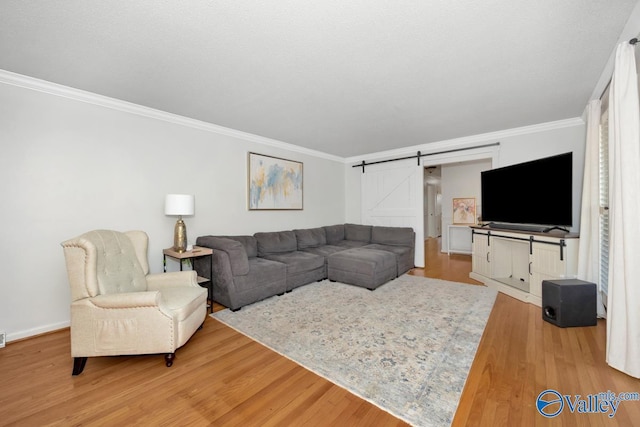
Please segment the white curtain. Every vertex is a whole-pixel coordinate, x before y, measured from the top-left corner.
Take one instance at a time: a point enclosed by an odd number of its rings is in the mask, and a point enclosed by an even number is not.
[[[578,266],[578,278],[590,282],[600,284],[600,243],[599,222],[600,218],[599,187],[599,155],[600,133],[601,100],[593,100],[588,104],[587,115],[587,128],[582,198]],[[606,314],[602,300],[602,294],[598,285],[597,300],[597,311],[598,317],[605,318]]]
[[[640,113],[634,47],[624,41],[617,48],[609,102],[609,164],[610,178],[609,182],[610,232],[607,336],[606,360],[609,365],[636,378],[640,378]]]

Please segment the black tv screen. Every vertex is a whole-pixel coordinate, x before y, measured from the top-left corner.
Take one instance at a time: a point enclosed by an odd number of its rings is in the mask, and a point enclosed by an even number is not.
[[[483,222],[526,224],[553,226],[572,226],[572,152],[567,153],[485,171],[481,173],[481,218]]]

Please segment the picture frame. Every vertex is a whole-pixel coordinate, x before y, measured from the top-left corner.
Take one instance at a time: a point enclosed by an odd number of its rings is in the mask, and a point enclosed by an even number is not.
[[[476,199],[471,197],[466,197],[464,198],[453,198],[453,224],[470,225],[476,224]]]
[[[256,153],[248,152],[248,210],[303,210],[303,163],[296,161]]]

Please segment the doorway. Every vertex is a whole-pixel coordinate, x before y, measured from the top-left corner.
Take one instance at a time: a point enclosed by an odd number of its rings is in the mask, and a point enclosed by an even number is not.
[[[464,227],[454,225],[453,210],[453,198],[473,198],[476,202],[476,209],[475,216],[479,216],[481,209],[481,194],[480,175],[482,171],[491,169],[494,163],[493,158],[484,158],[462,160],[436,164],[427,164],[424,168],[424,224],[425,238],[438,238],[442,252],[449,252],[450,246],[449,238],[453,239],[453,246],[457,252],[464,253],[471,251],[471,232],[465,232]],[[470,231],[467,227],[466,231]]]
[[[435,166],[428,166],[424,168],[424,175],[423,179],[424,185],[424,231],[425,240],[429,238],[440,238],[442,231],[442,203],[441,174],[441,165]]]

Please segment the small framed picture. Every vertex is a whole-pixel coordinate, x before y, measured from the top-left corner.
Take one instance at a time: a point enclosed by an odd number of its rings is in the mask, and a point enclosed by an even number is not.
[[[476,223],[476,198],[453,198],[453,224],[467,224],[472,225]]]
[[[250,152],[248,156],[248,210],[303,210],[303,163],[299,162]]]

